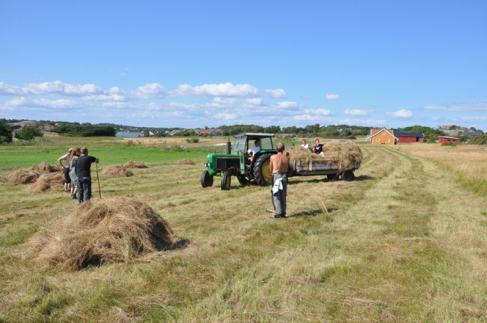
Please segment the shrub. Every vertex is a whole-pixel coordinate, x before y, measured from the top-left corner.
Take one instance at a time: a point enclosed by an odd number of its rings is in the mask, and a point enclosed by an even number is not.
[[[12,131],[10,127],[5,121],[1,120],[0,121],[0,144],[4,143],[8,143],[12,141]]]
[[[186,141],[188,143],[197,143],[199,142],[199,138],[187,138]]]
[[[36,137],[42,137],[43,135],[41,131],[38,128],[30,126],[25,126],[15,133],[15,137],[22,140],[32,140]]]
[[[445,142],[440,145],[442,146],[446,146],[455,147],[456,145],[455,143],[448,141]]]
[[[487,133],[485,133],[477,137],[473,138],[472,138],[467,142],[470,144],[486,145],[487,143]]]

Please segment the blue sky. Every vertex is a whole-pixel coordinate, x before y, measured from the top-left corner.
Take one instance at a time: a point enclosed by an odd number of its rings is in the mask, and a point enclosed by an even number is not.
[[[136,125],[168,127],[174,126],[193,127],[240,123],[251,123],[264,125],[349,124],[397,127],[415,124],[431,125],[456,124],[487,129],[487,1],[42,1],[0,1],[0,117],[119,123]]]

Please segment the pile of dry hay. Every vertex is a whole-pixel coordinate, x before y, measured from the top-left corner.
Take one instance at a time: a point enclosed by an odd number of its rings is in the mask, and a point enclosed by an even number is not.
[[[351,168],[354,163],[361,163],[363,156],[360,147],[355,143],[349,140],[335,140],[326,142],[323,146],[323,154],[316,154],[309,151],[299,150],[290,150],[290,161],[293,165],[294,160],[298,160],[302,163],[308,163],[311,161],[323,161],[337,163],[339,171],[343,171]]]
[[[27,188],[27,192],[37,193],[44,192],[50,190],[62,191],[64,182],[65,181],[63,173],[59,172],[54,172],[56,173],[51,173],[41,174],[35,182]]]
[[[58,172],[61,170],[60,166],[55,165],[51,165],[46,162],[42,162],[42,163],[34,165],[29,168],[22,169],[16,170],[12,172],[7,175],[7,181],[14,184],[25,184],[34,183],[42,174],[46,174]]]
[[[195,162],[193,160],[189,159],[181,159],[183,160],[178,160],[178,162],[177,163],[181,165],[195,165]]]
[[[112,176],[129,177],[134,175],[135,174],[126,167],[128,166],[122,165],[112,165],[107,167],[103,170],[103,174],[107,175]]]
[[[26,256],[34,258],[41,266],[48,268],[58,267],[70,270],[78,270],[91,266],[98,266],[106,263],[127,262],[135,258],[152,252],[170,249],[174,247],[176,243],[173,232],[168,223],[157,214],[152,208],[142,201],[132,198],[115,197],[109,199],[95,200],[82,204],[76,212],[53,224],[50,229],[37,234],[29,240]]]
[[[124,164],[125,167],[130,168],[148,168],[148,166],[143,162],[139,162],[131,160]]]

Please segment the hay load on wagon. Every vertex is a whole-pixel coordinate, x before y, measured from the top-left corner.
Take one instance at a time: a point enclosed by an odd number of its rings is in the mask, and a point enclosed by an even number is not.
[[[363,157],[360,147],[354,142],[347,140],[335,140],[327,142],[323,146],[323,152],[319,154],[316,154],[309,151],[299,150],[290,150],[290,166],[294,172],[304,174],[308,172],[316,174],[321,170],[325,173],[329,170],[334,170],[336,174],[341,174],[347,171],[355,169],[359,167]]]
[[[56,165],[51,165],[46,162],[41,162],[43,163],[33,165],[29,168],[19,169],[12,172],[7,175],[7,181],[13,184],[28,184],[33,183],[43,174],[53,173],[62,171],[60,167]]]
[[[49,229],[39,233],[29,240],[26,255],[41,265],[46,268],[60,267],[69,270],[78,270],[91,266],[98,266],[109,263],[127,262],[152,252],[170,249],[176,246],[174,234],[168,223],[163,219],[147,204],[137,199],[120,197],[115,197],[108,199],[93,201],[81,205],[76,212],[53,224]]]

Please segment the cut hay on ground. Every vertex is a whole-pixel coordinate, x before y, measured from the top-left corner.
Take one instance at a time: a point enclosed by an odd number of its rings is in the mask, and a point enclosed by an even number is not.
[[[131,160],[130,159],[124,166],[128,168],[148,168],[148,166],[143,162],[139,162]]]
[[[177,163],[181,165],[195,165],[195,162],[193,160],[189,159],[181,159],[183,160],[178,160],[178,162]]]
[[[39,177],[42,174],[57,172],[61,171],[60,167],[56,165],[51,165],[46,162],[42,162],[42,163],[34,165],[29,168],[22,169],[16,170],[12,172],[7,175],[7,181],[14,184],[27,184],[34,183]]]
[[[332,162],[337,164],[340,172],[352,168],[353,164],[356,163],[360,164],[362,160],[362,153],[360,147],[354,142],[347,140],[334,140],[325,143],[323,147],[323,154],[316,154],[309,151],[299,150],[290,150],[290,158],[291,166],[294,162],[294,160],[298,160],[302,163],[308,163],[312,161],[320,162],[318,161]]]
[[[108,263],[127,262],[142,255],[152,252],[170,249],[175,246],[175,240],[173,232],[168,223],[164,220],[147,204],[139,200],[132,198],[115,197],[113,198],[87,202],[81,205],[76,212],[53,224],[48,230],[38,233],[28,241],[26,255],[32,258],[42,266],[46,268],[58,267],[70,270],[78,270],[91,266],[97,266]]]
[[[123,177],[129,177],[134,175],[134,173],[132,171],[128,170],[126,166],[122,165],[112,165],[107,167],[103,170],[103,174],[105,175]]]
[[[65,179],[63,173],[59,172],[54,173],[49,173],[40,175],[36,181],[31,185],[27,189],[28,192],[37,193],[48,191],[62,191]]]

